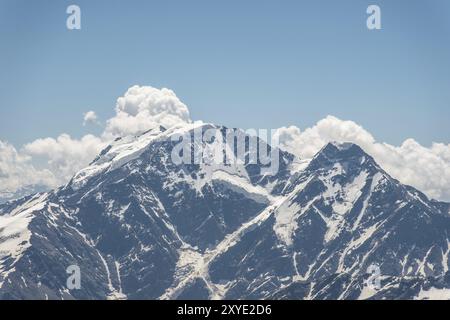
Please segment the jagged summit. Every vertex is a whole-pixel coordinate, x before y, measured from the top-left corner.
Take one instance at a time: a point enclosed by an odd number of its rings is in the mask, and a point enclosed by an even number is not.
[[[324,167],[331,166],[337,163],[345,164],[352,167],[357,168],[367,167],[370,166],[381,170],[375,160],[360,147],[356,144],[352,143],[348,143],[330,142],[323,147],[312,159],[310,165],[310,169],[313,170]]]
[[[322,157],[330,159],[328,160],[338,161],[343,160],[347,161],[351,159],[364,157],[367,158],[373,158],[367,154],[361,147],[354,143],[347,142],[343,143],[337,142],[329,142],[316,154],[315,158]]]

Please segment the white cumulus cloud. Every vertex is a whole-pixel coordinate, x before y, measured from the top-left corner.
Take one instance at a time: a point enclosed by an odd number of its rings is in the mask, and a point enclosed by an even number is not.
[[[83,119],[83,126],[85,126],[89,124],[93,124],[98,123],[98,118],[95,112],[91,110],[85,113],[84,112]]]
[[[63,183],[67,181],[72,177],[74,173],[78,171],[90,163],[107,143],[100,138],[93,135],[86,135],[80,139],[73,139],[67,134],[63,134],[55,139],[51,138],[38,139],[28,144],[23,147],[22,153],[36,159],[41,159],[46,162],[46,166],[53,174],[59,183]]]
[[[103,137],[110,138],[139,133],[157,125],[161,125],[168,128],[178,123],[183,122],[189,123],[191,121],[188,108],[176,95],[172,90],[164,88],[160,89],[154,88],[150,86],[133,86],[127,90],[124,96],[118,98],[116,105],[116,115],[107,121],[107,125]]]
[[[279,138],[280,148],[295,154],[302,158],[311,158],[327,143],[333,141],[356,143],[375,159],[380,166],[400,182],[413,186],[426,194],[430,197],[441,200],[450,200],[450,144],[434,143],[428,148],[421,145],[413,139],[407,139],[399,146],[395,146],[385,143],[377,142],[374,137],[361,126],[352,121],[344,121],[332,116],[329,116],[319,121],[315,125],[302,131],[297,127],[293,126],[279,128],[276,133]]]
[[[31,157],[17,151],[15,147],[8,143],[0,140],[0,194],[4,192],[13,193],[25,186],[37,185],[52,186],[57,186],[57,181],[53,174],[50,170],[46,169],[39,170],[34,167]]]

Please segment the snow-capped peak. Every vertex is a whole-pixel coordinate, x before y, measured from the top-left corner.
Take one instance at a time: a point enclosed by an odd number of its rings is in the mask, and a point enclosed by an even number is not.
[[[167,139],[176,134],[181,134],[202,125],[201,121],[193,123],[181,123],[175,125],[169,129],[159,126],[146,131],[139,135],[132,135],[124,137],[120,137],[116,139],[104,149],[90,165],[76,173],[69,184],[73,190],[77,190],[86,184],[89,179],[101,173],[114,170],[139,157],[148,145],[153,141],[160,139]]]

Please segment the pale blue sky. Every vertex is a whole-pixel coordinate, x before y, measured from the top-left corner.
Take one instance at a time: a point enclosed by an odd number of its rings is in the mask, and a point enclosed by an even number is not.
[[[134,84],[171,88],[190,109],[192,118],[236,127],[273,128],[292,124],[304,129],[329,114],[361,124],[379,140],[397,144],[410,137],[426,145],[433,141],[450,143],[450,2],[446,0],[425,0],[367,1],[363,0],[253,1],[216,0],[162,1],[0,0],[0,138],[19,146],[40,137],[55,136],[65,132],[77,138],[89,132],[100,133],[102,128],[82,127],[82,113],[94,109],[103,122],[114,115],[115,100]],[[369,4],[378,4],[382,11],[382,31],[369,31],[366,27],[366,9]],[[82,12],[82,31],[66,30],[66,7],[71,4],[80,5]]]

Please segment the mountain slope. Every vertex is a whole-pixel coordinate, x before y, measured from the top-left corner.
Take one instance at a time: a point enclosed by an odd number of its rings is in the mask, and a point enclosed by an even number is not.
[[[380,169],[373,160],[355,145],[337,145],[329,144],[315,157],[288,191],[288,197],[260,227],[248,233],[235,245],[210,266],[211,279],[218,282],[231,281],[227,297],[264,298],[353,299],[375,297],[412,298],[430,283],[448,288],[448,265],[450,218],[428,201],[424,195],[409,187],[403,186]],[[379,291],[364,290],[363,284],[368,268],[373,264],[380,268],[382,287]],[[418,282],[415,288],[401,288],[402,281]]]
[[[193,299],[240,299],[244,298],[307,299],[410,298],[445,293],[450,287],[448,267],[450,220],[447,204],[429,200],[420,192],[393,179],[355,144],[328,144],[310,161],[301,161],[288,153],[280,151],[279,170],[273,175],[268,175],[262,162],[252,163],[247,161],[251,152],[247,150],[245,162],[236,161],[237,152],[227,139],[217,139],[199,143],[203,149],[228,150],[234,161],[222,164],[203,162],[196,164],[175,164],[171,159],[179,134],[193,136],[196,130],[216,129],[226,135],[226,128],[207,124],[191,124],[169,129],[155,128],[139,136],[118,139],[104,150],[88,167],[82,170],[66,185],[54,191],[0,205],[0,299]],[[374,264],[381,269],[381,289],[374,290],[364,286],[368,267]],[[81,268],[81,290],[66,289],[67,269],[72,264]],[[243,137],[247,147],[251,138],[239,130],[232,130],[238,139]],[[194,140],[188,150],[194,155],[198,142]]]

